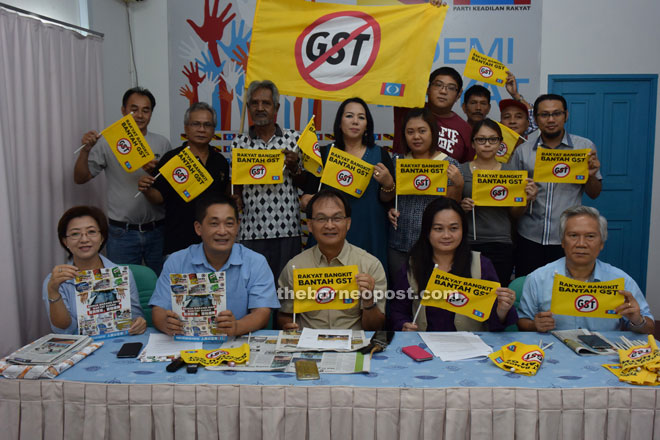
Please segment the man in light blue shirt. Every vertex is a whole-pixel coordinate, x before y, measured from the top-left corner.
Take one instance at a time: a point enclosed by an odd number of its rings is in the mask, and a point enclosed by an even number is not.
[[[154,324],[157,329],[170,335],[183,333],[182,323],[176,313],[172,311],[172,296],[170,288],[170,274],[201,273],[224,271],[226,282],[226,298],[227,310],[220,312],[216,320],[218,330],[230,336],[240,335],[263,328],[268,323],[271,308],[280,308],[273,277],[265,257],[235,242],[239,229],[238,210],[234,201],[221,195],[214,195],[197,199],[195,229],[203,243],[191,245],[187,248],[172,254],[165,263],[150,302]]]
[[[631,277],[621,270],[597,259],[607,238],[607,221],[595,208],[583,206],[575,206],[565,210],[560,217],[560,229],[561,243],[565,256],[532,272],[525,281],[521,300],[518,327],[524,331],[546,332],[555,329],[559,330],[583,328],[594,331],[625,330],[648,334],[652,334],[654,330],[654,320],[647,303],[637,284]],[[579,281],[588,282],[610,281],[619,278],[624,278],[624,290],[618,291],[624,298],[624,303],[614,310],[623,318],[617,319],[580,317],[561,315],[553,315],[550,311],[554,278],[557,273]]]

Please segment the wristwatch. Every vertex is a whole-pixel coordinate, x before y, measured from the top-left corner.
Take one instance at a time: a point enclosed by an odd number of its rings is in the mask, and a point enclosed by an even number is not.
[[[363,307],[363,310],[370,310],[377,306],[377,302],[375,300],[371,305]]]

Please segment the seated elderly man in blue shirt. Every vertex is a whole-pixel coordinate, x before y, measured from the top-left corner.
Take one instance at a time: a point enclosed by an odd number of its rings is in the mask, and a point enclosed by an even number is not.
[[[637,283],[627,274],[621,270],[597,259],[607,238],[607,221],[595,208],[584,206],[575,206],[565,210],[560,217],[560,235],[565,256],[534,271],[526,278],[520,305],[520,318],[518,325],[521,330],[545,332],[555,329],[560,330],[582,328],[595,331],[620,330],[628,330],[640,333],[652,334],[654,330],[654,320],[647,303]],[[618,319],[596,318],[554,315],[550,311],[554,278],[555,274],[560,274],[579,281],[588,282],[609,281],[623,277],[625,290],[618,291],[624,298],[624,303],[614,310],[624,318]]]
[[[279,307],[273,276],[265,257],[235,242],[239,229],[238,209],[234,201],[222,195],[211,195],[197,200],[196,211],[195,231],[202,238],[202,243],[192,245],[185,249],[171,254],[165,263],[150,302],[155,327],[168,335],[181,334],[183,329],[180,319],[172,310],[172,296],[170,288],[170,274],[201,273],[224,271],[226,280],[226,298],[227,310],[219,312],[216,320],[218,330],[230,336],[240,335],[263,328],[268,323],[271,309]]]

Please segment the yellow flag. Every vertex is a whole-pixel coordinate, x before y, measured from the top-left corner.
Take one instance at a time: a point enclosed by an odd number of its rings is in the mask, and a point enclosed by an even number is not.
[[[322,176],[323,167],[321,155],[318,143],[318,138],[316,132],[314,120],[314,115],[312,117],[299,138],[297,144],[303,153],[303,167],[308,171],[318,177]]]
[[[357,198],[362,196],[368,185],[372,176],[374,167],[370,164],[349,154],[342,150],[332,147],[325,165],[320,182],[340,190]]]
[[[246,85],[255,80],[270,79],[276,83],[282,94],[293,96],[339,101],[358,95],[371,104],[392,105],[407,107],[420,107],[424,105],[427,86],[427,77],[418,73],[431,71],[436,47],[448,7],[434,7],[427,4],[390,6],[361,6],[292,0],[257,0],[247,71]],[[401,62],[401,54],[414,54],[414,62]]]
[[[525,191],[527,171],[504,171],[476,170],[473,172],[472,189],[472,198],[476,206],[525,206],[527,201]]]
[[[358,265],[347,266],[305,269],[293,269],[294,313],[300,313],[318,310],[340,310],[347,309],[357,306],[360,296],[359,288],[355,279],[358,272]]]
[[[640,367],[645,368],[649,365],[656,367],[658,362],[660,361],[660,351],[654,338],[653,335],[648,335],[648,343],[643,345],[635,346],[625,350],[618,350],[620,363],[623,373],[632,369],[635,370]]]
[[[177,155],[173,157],[165,164],[160,168],[159,172],[171,185],[176,192],[182,197],[184,201],[188,202],[194,199],[208,188],[214,180],[204,167],[190,151],[189,147],[186,147]]]
[[[250,356],[250,349],[249,344],[245,343],[240,346],[232,348],[221,348],[210,350],[199,349],[193,350],[182,350],[180,354],[186,364],[199,364],[203,366],[216,366],[226,362],[234,362],[238,364],[249,362]]]
[[[535,182],[571,183],[578,184],[586,184],[589,176],[588,171],[588,155],[591,149],[563,150],[558,150],[539,147],[537,149],[534,171],[534,178]]]
[[[242,149],[234,148],[232,151],[232,184],[280,184],[283,180],[283,171],[285,154],[279,149],[266,150],[250,149]]]
[[[436,307],[469,317],[480,322],[486,321],[490,315],[492,307],[497,297],[495,291],[501,284],[496,282],[459,277],[434,268],[420,303],[422,305]]]
[[[474,48],[470,52],[464,69],[463,76],[497,86],[504,86],[506,82],[508,68],[505,65],[496,59],[480,53]]]
[[[133,172],[140,168],[155,158],[153,153],[136,123],[132,114],[128,114],[104,130],[101,133],[109,145],[111,150],[124,170],[128,172]]]
[[[617,319],[621,317],[614,310],[624,302],[625,298],[617,292],[624,289],[624,278],[618,278],[614,280],[602,282],[581,282],[559,274],[555,274],[553,285],[551,304],[551,312],[555,314],[584,317],[607,318]]]
[[[396,193],[399,195],[447,195],[447,169],[449,165],[449,161],[444,161],[429,159],[397,159],[396,164]]]
[[[489,357],[494,363],[498,367],[511,372],[530,376],[536,374],[542,363],[545,355],[543,350],[537,345],[529,345],[516,341],[502,347],[500,350],[489,355]]]
[[[496,154],[495,159],[499,162],[504,163],[508,163],[511,156],[516,147],[518,141],[521,136],[517,133],[508,127],[496,121],[500,127],[502,132],[503,138],[502,142]]]

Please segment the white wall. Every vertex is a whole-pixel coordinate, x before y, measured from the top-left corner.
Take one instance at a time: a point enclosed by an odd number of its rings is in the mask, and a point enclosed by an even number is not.
[[[657,55],[660,38],[660,29],[657,25],[657,20],[660,15],[660,2],[653,0],[645,0],[634,2],[622,2],[615,0],[543,0],[543,9],[541,64],[541,91],[547,91],[548,74],[660,74],[660,59]],[[660,283],[660,219],[660,132],[660,113],[656,108],[656,126],[654,168],[646,293],[652,311],[656,319],[660,319],[660,292],[657,287]],[[660,103],[660,92],[656,102]]]
[[[104,105],[105,123],[109,124],[120,118],[121,98],[127,89],[136,85],[150,89],[156,98],[156,107],[149,130],[168,136],[169,132],[169,91],[167,28],[167,2],[162,0],[129,4],[131,24],[139,84],[135,84],[135,78],[131,58],[128,21],[125,4],[119,0],[88,0],[89,6],[90,28],[105,34],[103,47]]]

